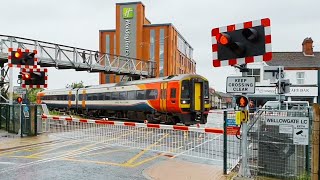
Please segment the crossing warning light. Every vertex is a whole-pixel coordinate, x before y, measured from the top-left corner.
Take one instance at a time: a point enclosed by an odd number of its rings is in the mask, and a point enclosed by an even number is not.
[[[30,50],[26,49],[21,49],[19,48],[15,50],[12,49],[14,48],[9,48],[9,54],[8,59],[9,67],[13,67],[13,66],[21,68],[22,67],[26,67],[27,65],[27,69],[30,66],[35,66],[36,68],[37,62],[37,58],[34,56],[38,53],[37,52],[35,49],[32,53]]]
[[[29,69],[23,68],[21,73],[22,75],[22,88],[47,88],[47,80],[48,78],[47,73],[47,69],[45,68]]]
[[[211,32],[212,38],[212,47],[213,65],[214,67],[227,66],[231,65],[252,63],[256,61],[258,62],[265,61],[269,61],[272,59],[271,40],[270,19],[267,18],[258,20],[246,22],[238,24],[234,24],[222,27],[217,28],[213,28]]]
[[[17,99],[16,99],[19,104],[21,104],[23,100],[22,97],[17,97]]]
[[[236,100],[236,104],[240,107],[246,107],[248,103],[248,101],[247,97],[243,96],[238,96]]]

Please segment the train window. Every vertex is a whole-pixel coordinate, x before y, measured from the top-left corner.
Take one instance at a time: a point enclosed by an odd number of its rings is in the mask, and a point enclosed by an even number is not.
[[[147,90],[146,93],[146,99],[157,99],[158,94],[157,90],[153,89],[151,90]]]
[[[103,93],[99,93],[98,100],[104,100],[104,94]]]
[[[85,97],[81,94],[80,93],[79,98],[80,101],[84,99],[82,98]]]
[[[87,94],[87,98],[88,102],[89,100],[93,100],[93,98],[92,94]]]
[[[98,95],[99,94],[96,93],[92,94],[92,100],[98,100]]]
[[[136,99],[139,100],[144,100],[145,98],[145,91],[143,90],[138,90],[136,96],[137,94]]]
[[[112,92],[111,95],[111,99],[114,100],[119,100],[119,92]]]
[[[204,84],[204,98],[209,98],[209,88],[208,81],[205,81]]]
[[[171,88],[170,97],[171,98],[176,98],[176,88]]]
[[[127,94],[128,98],[126,99],[131,100],[136,100],[136,91],[128,91]]]
[[[189,80],[184,80],[182,81],[181,92],[181,98],[190,98],[190,93]]]
[[[105,100],[110,100],[111,98],[111,93],[107,92],[106,94],[105,92]]]
[[[127,98],[127,92],[120,92],[119,95],[119,100],[126,100]]]
[[[75,101],[75,95],[73,93],[72,98],[72,99],[70,100]]]

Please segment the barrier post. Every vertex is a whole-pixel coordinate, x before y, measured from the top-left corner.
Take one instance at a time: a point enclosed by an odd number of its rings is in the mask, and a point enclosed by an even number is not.
[[[223,133],[223,174],[225,174],[226,176],[227,172],[227,123],[226,125],[227,121],[227,111],[224,111],[224,119],[223,128],[224,132]]]

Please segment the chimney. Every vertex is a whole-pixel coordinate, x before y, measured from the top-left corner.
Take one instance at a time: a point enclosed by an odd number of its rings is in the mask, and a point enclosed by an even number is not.
[[[302,51],[305,56],[314,56],[313,51],[313,41],[310,36],[308,39],[308,37],[304,39],[302,45]]]

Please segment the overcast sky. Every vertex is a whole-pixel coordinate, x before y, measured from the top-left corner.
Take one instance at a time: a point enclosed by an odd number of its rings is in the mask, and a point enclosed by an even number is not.
[[[197,72],[210,80],[210,86],[221,91],[225,91],[225,85],[226,77],[235,73],[234,68],[228,67],[215,68],[212,66],[211,49],[211,29],[217,27],[259,19],[267,17],[271,19],[272,45],[273,52],[286,51],[301,51],[301,43],[305,37],[311,37],[314,41],[314,51],[320,51],[320,15],[319,10],[320,4],[320,0],[219,0],[143,0],[141,1],[145,6],[147,18],[153,23],[173,23],[174,25],[194,49],[194,58],[197,62]],[[99,30],[104,29],[115,29],[115,4],[118,2],[132,2],[123,0],[116,1],[110,0],[11,0],[0,0],[1,13],[0,34],[4,34],[29,38],[84,48],[98,50],[99,46]],[[98,73],[76,72],[73,70],[57,70],[54,68],[49,68],[49,89],[63,88],[67,84],[83,80],[86,85],[93,84],[98,84]]]

